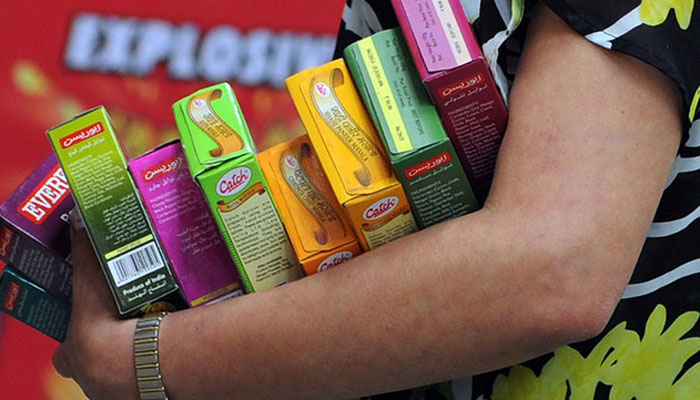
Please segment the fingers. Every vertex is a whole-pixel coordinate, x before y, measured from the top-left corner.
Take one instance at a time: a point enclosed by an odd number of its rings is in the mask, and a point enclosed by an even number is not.
[[[80,213],[79,208],[75,207],[69,212],[69,216],[71,227],[74,230],[81,230],[85,228],[84,221]]]
[[[67,356],[66,355],[66,351],[64,345],[60,345],[55,351],[52,360],[53,364],[57,372],[62,376],[66,378],[72,378],[72,370],[69,365]]]
[[[81,318],[85,316],[92,318],[108,315],[112,317],[117,315],[115,304],[104,274],[94,251],[86,230],[80,219],[78,213],[71,211],[71,230],[72,260],[74,268],[73,285],[73,307],[72,318]]]

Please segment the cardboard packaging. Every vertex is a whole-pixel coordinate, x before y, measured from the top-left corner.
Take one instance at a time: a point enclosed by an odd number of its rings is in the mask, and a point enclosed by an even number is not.
[[[246,123],[234,94],[229,85],[222,83],[198,91],[176,102],[173,106],[176,121],[191,174],[201,189],[248,292],[250,293],[278,286],[297,279],[303,275],[255,155],[255,148]]]
[[[417,230],[417,226],[404,192],[387,162],[385,152],[348,71],[344,60],[338,59],[319,67],[308,69],[292,76],[285,82],[337,199],[347,215],[364,251],[368,251]]]
[[[70,238],[68,214],[73,207],[73,201],[67,180],[54,154],[50,154],[41,163],[0,206],[0,260],[12,265],[30,280],[65,302],[71,302],[72,267],[69,261],[70,255]]]
[[[337,201],[307,135],[276,145],[259,154],[258,159],[289,235],[291,243],[307,276],[330,268],[361,254],[360,246],[344,213]]]
[[[161,146],[129,162],[129,168],[148,212],[158,238],[169,259],[173,271],[186,301],[192,307],[218,302],[228,298],[243,295],[243,285],[238,275],[236,267],[217,228],[201,192],[193,181],[180,142],[176,141]]]
[[[507,124],[507,112],[485,59],[461,6],[459,0],[391,0],[418,72],[440,113],[443,123],[469,179],[477,199],[483,203],[489,191],[499,147]]]
[[[394,171],[404,188],[418,224],[421,229],[475,210],[479,207],[466,176],[442,125],[437,112],[419,78],[400,32],[395,29],[380,32],[356,42],[345,49],[346,62],[387,151]]]
[[[4,269],[0,278],[0,301],[2,301],[1,311],[60,342],[65,339],[71,311],[70,304],[52,295],[42,288],[26,279],[19,271],[8,265]]]
[[[158,242],[155,237],[133,181],[128,171],[125,159],[115,135],[108,115],[104,107],[96,107],[48,131],[48,136],[69,183],[75,200],[116,302],[119,313],[123,315],[138,311],[177,289],[177,285]]]

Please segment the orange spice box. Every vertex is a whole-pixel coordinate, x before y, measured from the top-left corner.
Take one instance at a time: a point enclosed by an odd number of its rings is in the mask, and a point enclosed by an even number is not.
[[[292,140],[272,147],[258,154],[258,160],[271,192],[280,213],[295,252],[307,275],[322,271],[348,260],[362,252],[357,239],[353,233],[350,224],[341,207],[338,203],[307,135]]]
[[[347,215],[363,249],[367,251],[417,230],[416,223],[402,187],[392,171],[379,138],[343,60],[338,59],[319,67],[308,69],[286,79],[287,86],[336,197]]]

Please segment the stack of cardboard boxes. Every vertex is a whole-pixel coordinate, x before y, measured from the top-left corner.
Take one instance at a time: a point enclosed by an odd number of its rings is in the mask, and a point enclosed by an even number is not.
[[[252,292],[269,289],[333,267],[415,231],[479,209],[487,194],[508,115],[458,0],[392,0],[402,29],[384,30],[347,47],[344,58],[296,74],[287,79],[287,87],[308,134],[258,153],[232,88],[225,83],[203,88],[172,105],[181,140],[163,145],[128,162],[105,109],[99,106],[47,131],[62,170],[51,156],[0,209],[0,257],[15,267],[8,269],[0,282],[0,296],[6,300],[5,312],[12,312],[33,298],[42,303],[45,295],[57,300],[54,306],[41,308],[62,322],[30,323],[61,341],[70,308],[70,272],[65,218],[71,206],[69,185],[121,314],[129,316],[164,307],[176,308],[202,306]]]

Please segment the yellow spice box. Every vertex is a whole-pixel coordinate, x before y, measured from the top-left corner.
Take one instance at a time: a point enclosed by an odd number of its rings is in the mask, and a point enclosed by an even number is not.
[[[417,230],[416,223],[403,189],[391,170],[385,151],[343,60],[338,59],[319,67],[308,69],[286,79],[287,86],[310,139],[337,199],[347,215],[363,249],[367,251]]]
[[[307,275],[322,271],[348,260],[361,253],[358,241],[340,205],[337,201],[308,137],[306,135],[272,147],[258,154],[258,160],[280,213],[295,252]]]

